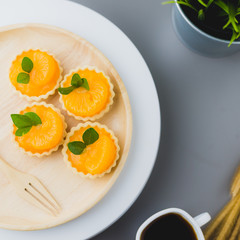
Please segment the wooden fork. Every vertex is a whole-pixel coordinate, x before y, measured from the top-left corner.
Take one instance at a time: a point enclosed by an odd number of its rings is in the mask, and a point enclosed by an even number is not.
[[[37,178],[32,175],[24,173],[15,169],[0,157],[0,169],[2,169],[4,173],[9,180],[13,185],[15,188],[17,194],[22,198],[41,209],[55,216],[60,213],[61,208],[60,206],[54,198],[49,192],[46,188]]]

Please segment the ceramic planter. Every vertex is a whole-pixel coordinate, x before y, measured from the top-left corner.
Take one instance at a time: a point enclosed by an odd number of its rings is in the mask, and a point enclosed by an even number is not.
[[[173,24],[177,35],[182,42],[186,46],[195,52],[210,57],[222,57],[230,55],[240,50],[240,42],[238,41],[233,42],[231,46],[228,48],[229,41],[214,37],[204,32],[191,22],[185,14],[179,4],[174,4],[173,13],[172,18],[173,16]]]

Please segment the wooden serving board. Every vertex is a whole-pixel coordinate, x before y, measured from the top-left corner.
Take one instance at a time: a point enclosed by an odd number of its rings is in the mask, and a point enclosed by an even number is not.
[[[121,79],[116,70],[107,58],[95,47],[84,39],[68,31],[51,26],[38,24],[23,24],[4,27],[0,29],[0,71],[1,75],[0,100],[1,105],[0,116],[0,156],[17,169],[35,175],[46,186],[60,204],[62,208],[61,213],[56,217],[50,215],[26,202],[17,195],[11,184],[0,171],[0,227],[9,229],[20,230],[33,230],[49,228],[66,222],[78,217],[98,203],[109,190],[116,180],[120,173],[126,161],[130,146],[132,131],[132,115],[128,95]],[[104,177],[92,180],[83,178],[74,174],[64,163],[61,148],[49,156],[41,158],[27,156],[19,151],[11,140],[11,123],[10,113],[16,113],[26,105],[27,101],[22,99],[15,93],[10,85],[8,74],[11,63],[15,56],[23,51],[31,48],[47,50],[55,55],[60,62],[63,69],[63,75],[80,65],[93,65],[104,71],[110,78],[114,86],[114,90],[116,94],[114,98],[114,103],[108,113],[104,115],[105,116],[97,121],[104,124],[114,131],[119,140],[120,149],[120,158],[117,165],[110,174],[105,175]],[[57,93],[45,102],[51,103],[58,107],[65,116],[68,126],[68,130],[79,122],[68,116],[59,103],[59,96]]]

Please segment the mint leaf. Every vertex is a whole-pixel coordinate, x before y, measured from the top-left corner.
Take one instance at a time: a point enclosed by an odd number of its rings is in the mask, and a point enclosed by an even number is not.
[[[29,132],[32,127],[42,123],[40,118],[36,113],[32,112],[28,112],[23,115],[21,114],[11,114],[11,117],[13,122],[18,129],[16,130],[15,135],[18,136],[22,136],[27,133]]]
[[[72,153],[76,155],[80,155],[86,147],[86,146],[91,144],[98,140],[99,136],[99,135],[94,128],[89,128],[84,132],[82,137],[84,142],[80,141],[76,141],[70,142],[67,144],[68,148]]]
[[[23,70],[26,72],[30,73],[33,67],[33,63],[31,59],[27,57],[24,57],[21,64]]]
[[[72,141],[74,142],[69,142],[68,144],[68,148],[72,153],[76,155],[80,155],[86,147],[86,144],[80,141]]]
[[[58,91],[63,95],[67,95],[73,91],[73,90],[77,88],[74,86],[69,86],[71,87],[62,88],[58,88]]]
[[[29,117],[31,119],[32,123],[32,125],[36,126],[37,125],[42,124],[42,122],[40,118],[36,113],[32,112],[26,112],[28,113],[24,113],[24,115]]]
[[[88,145],[89,145],[97,141],[99,137],[99,135],[94,128],[90,128],[88,129],[84,132],[84,133],[82,137],[85,144]]]
[[[13,122],[17,128],[33,127],[32,126],[33,124],[31,119],[28,116],[19,114],[11,114],[11,117]]]
[[[73,74],[71,81],[71,86],[63,88],[58,88],[58,91],[63,95],[67,95],[73,91],[75,89],[81,87],[86,88],[84,89],[89,90],[89,86],[86,78],[81,78],[79,74],[78,73],[74,73],[76,74]]]
[[[71,81],[71,85],[76,87],[80,87],[83,83],[83,81],[79,75],[80,74],[77,73],[73,74]]]
[[[18,128],[15,133],[15,135],[20,137],[21,136],[22,136],[30,131],[32,127],[26,127],[24,128]]]
[[[87,79],[86,78],[82,78],[83,82],[84,83],[80,86],[86,89],[87,90],[89,90],[90,89],[88,83]]]
[[[30,80],[30,77],[28,73],[20,72],[17,77],[17,82],[20,83],[24,84],[28,84]]]

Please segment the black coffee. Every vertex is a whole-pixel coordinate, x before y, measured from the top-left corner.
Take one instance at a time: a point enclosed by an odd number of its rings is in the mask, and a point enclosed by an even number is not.
[[[140,239],[143,240],[197,240],[197,237],[192,227],[184,218],[177,214],[171,213],[169,214],[163,215],[156,219],[145,228],[142,233]]]

